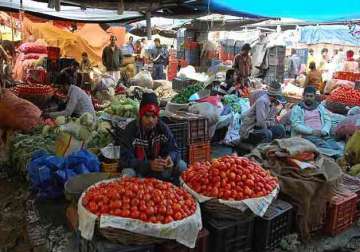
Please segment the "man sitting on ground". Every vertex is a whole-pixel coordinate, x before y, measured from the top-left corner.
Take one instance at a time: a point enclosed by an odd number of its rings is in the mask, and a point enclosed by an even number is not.
[[[139,119],[133,121],[128,124],[123,135],[124,137],[123,144],[121,147],[121,159],[123,167],[131,167],[131,169],[124,169],[123,174],[128,176],[153,177],[178,184],[180,175],[186,168],[186,163],[180,159],[179,152],[174,138],[168,126],[159,119],[160,110],[157,98],[154,93],[144,93],[141,101],[139,113]]]
[[[262,95],[258,98],[256,100],[249,110],[242,116],[242,122],[240,132],[241,141],[246,143],[250,143],[254,145],[265,142],[270,142],[274,139],[284,138],[285,134],[285,130],[284,126],[277,123],[276,120],[277,109],[275,108],[281,103],[286,102],[282,95],[281,88],[280,84],[276,82],[272,82],[268,87],[267,93]]]
[[[336,141],[330,137],[331,121],[330,114],[322,104],[316,101],[316,88],[312,86],[309,86],[304,89],[303,97],[303,101],[297,105],[293,107],[291,115],[291,126],[292,136],[301,136],[315,144],[318,147],[320,152],[326,155],[331,156],[337,156],[342,154],[342,148],[338,145]]]

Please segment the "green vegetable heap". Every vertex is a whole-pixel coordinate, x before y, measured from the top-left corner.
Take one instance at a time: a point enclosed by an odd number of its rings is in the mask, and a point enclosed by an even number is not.
[[[173,97],[172,102],[180,104],[185,104],[189,102],[189,98],[194,94],[204,89],[204,85],[199,83],[198,84],[192,85],[185,88],[179,93]]]
[[[135,118],[137,115],[139,107],[139,102],[135,100],[129,99],[131,98],[126,98],[118,96],[119,97],[114,98],[110,106],[103,111],[109,114],[127,118]]]

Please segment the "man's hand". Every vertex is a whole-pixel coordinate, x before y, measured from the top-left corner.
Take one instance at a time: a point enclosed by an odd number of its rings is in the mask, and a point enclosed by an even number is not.
[[[313,130],[312,133],[313,135],[321,137],[319,136],[322,136],[322,134],[320,130]]]
[[[163,160],[167,163],[166,164],[165,167],[168,168],[170,168],[174,166],[173,162],[170,156],[167,156],[167,158]]]
[[[166,163],[165,160],[161,159],[156,159],[151,161],[150,162],[150,166],[151,170],[158,172],[164,171],[165,167],[166,167]]]

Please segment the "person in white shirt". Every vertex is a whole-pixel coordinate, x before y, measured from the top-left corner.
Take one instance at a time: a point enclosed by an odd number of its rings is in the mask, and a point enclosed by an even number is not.
[[[94,118],[95,118],[95,111],[91,98],[85,91],[78,87],[74,85],[64,84],[64,88],[67,92],[67,102],[65,110],[57,112],[52,112],[48,114],[49,117],[54,118],[55,118],[59,116],[73,116],[78,117],[85,113],[89,112],[89,113],[93,114]]]

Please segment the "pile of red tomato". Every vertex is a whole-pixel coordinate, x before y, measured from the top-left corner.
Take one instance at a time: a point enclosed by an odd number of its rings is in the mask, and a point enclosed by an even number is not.
[[[182,174],[182,178],[184,181],[191,189],[200,194],[209,197],[227,200],[234,200],[238,201],[250,198],[255,198],[265,196],[269,194],[277,187],[278,182],[277,178],[273,177],[256,163],[246,158],[233,156],[226,156],[209,162],[197,163],[191,166]]]
[[[116,180],[109,183],[103,183],[89,189],[84,196],[81,203],[91,212],[99,216],[105,214],[122,217],[136,219],[146,222],[167,224],[173,221],[181,220],[194,214],[196,210],[196,203],[192,196],[183,189],[176,187],[170,183],[151,178],[129,178],[127,177],[120,180]]]
[[[347,87],[340,87],[336,89],[328,96],[327,100],[334,102],[341,103],[350,106],[360,106],[360,91]]]
[[[15,89],[16,93],[17,93],[20,95],[48,95],[52,94],[54,90],[52,87],[48,85],[35,84],[33,85],[17,85]]]

